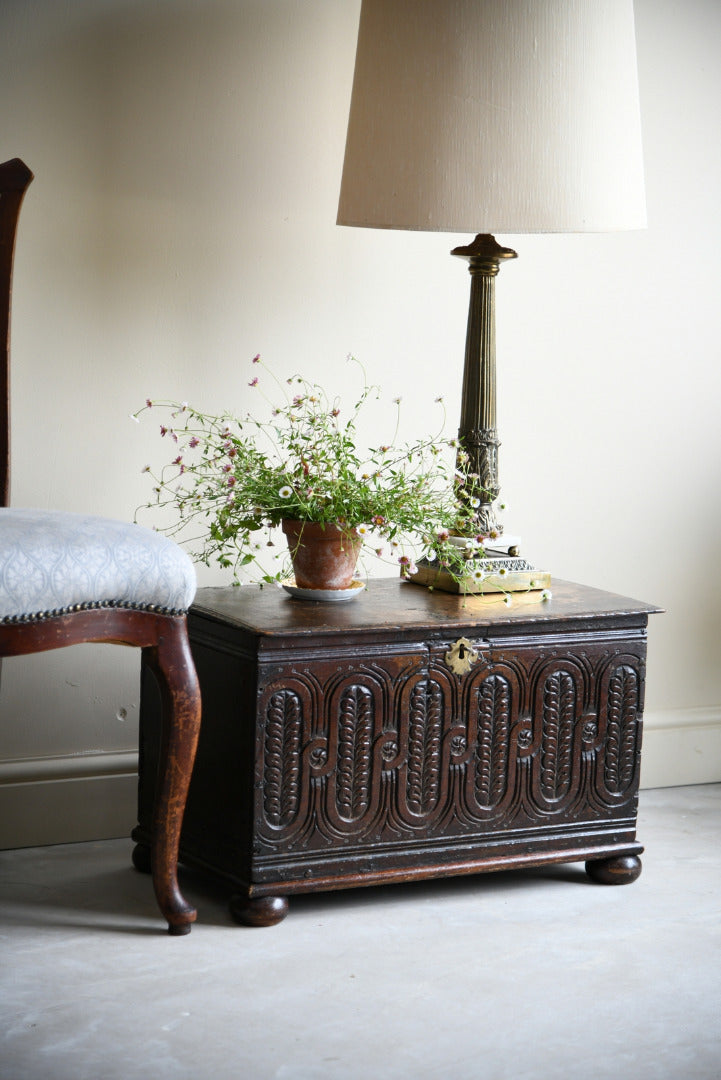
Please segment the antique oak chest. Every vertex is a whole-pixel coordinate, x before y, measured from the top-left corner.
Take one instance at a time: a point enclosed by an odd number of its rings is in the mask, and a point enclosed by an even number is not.
[[[276,588],[201,589],[189,617],[190,638],[203,696],[202,731],[181,840],[181,859],[231,883],[233,916],[254,926],[282,920],[294,893],[582,860],[593,880],[609,883],[633,882],[641,868],[636,831],[647,621],[655,607],[588,587],[555,581],[551,600],[515,595],[509,607],[497,596],[460,598],[396,580],[371,579],[365,592],[352,602],[331,604],[295,600]],[[150,671],[144,671],[141,707],[141,763],[136,865],[147,868],[160,702]]]

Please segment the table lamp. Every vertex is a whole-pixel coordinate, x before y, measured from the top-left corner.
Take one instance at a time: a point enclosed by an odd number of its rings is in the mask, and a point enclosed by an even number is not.
[[[517,538],[505,536],[496,512],[499,493],[495,353],[495,278],[503,261],[517,257],[515,251],[496,242],[493,233],[595,232],[643,228],[646,223],[634,25],[632,0],[362,0],[354,75],[337,224],[358,227],[472,233],[476,239],[451,251],[469,262],[471,286],[458,442],[468,454],[479,503],[474,526],[500,554],[517,555]],[[508,561],[504,589],[546,583],[547,578],[529,579],[526,560]]]

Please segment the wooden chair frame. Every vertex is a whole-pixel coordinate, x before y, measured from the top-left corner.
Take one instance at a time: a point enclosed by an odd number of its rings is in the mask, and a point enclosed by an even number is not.
[[[185,615],[146,608],[88,604],[71,611],[34,613],[0,621],[0,657],[25,655],[82,643],[107,642],[138,647],[157,678],[162,697],[163,713],[157,798],[153,817],[151,853],[151,870],[156,899],[172,935],[188,934],[197,913],[180,892],[177,877],[178,851],[182,821],[199,733],[201,709],[199,686],[190,650]],[[0,165],[0,400],[0,489],[3,507],[9,504],[10,446],[9,378],[11,285],[16,228],[22,202],[33,175],[22,161],[15,159]]]

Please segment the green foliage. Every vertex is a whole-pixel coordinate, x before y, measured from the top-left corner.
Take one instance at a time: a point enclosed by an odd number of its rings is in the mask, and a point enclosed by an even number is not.
[[[323,388],[297,375],[281,385],[256,356],[253,363],[271,378],[279,401],[268,396],[258,375],[248,384],[265,399],[270,415],[265,419],[208,414],[186,404],[147,401],[141,412],[163,410],[169,420],[160,427],[161,437],[173,443],[173,460],[157,472],[147,467],[154,483],[153,498],[147,505],[171,514],[172,521],[162,530],[188,544],[194,557],[206,564],[214,562],[232,570],[237,583],[246,571],[262,583],[281,580],[289,572],[284,564],[273,574],[264,569],[261,553],[274,546],[273,530],[285,519],[334,524],[363,536],[365,550],[395,563],[405,575],[413,574],[417,555],[439,560],[452,574],[466,575],[468,558],[483,554],[480,536],[464,550],[448,543],[450,531],[473,532],[473,501],[467,494],[476,478],[464,475],[465,456],[454,440],[443,437],[444,414],[439,433],[412,443],[397,443],[401,399],[396,399],[396,432],[391,443],[360,449],[355,431],[360,412],[381,395],[378,387],[368,385],[362,367],[349,356],[363,376],[361,393],[346,415],[339,397],[330,397]]]

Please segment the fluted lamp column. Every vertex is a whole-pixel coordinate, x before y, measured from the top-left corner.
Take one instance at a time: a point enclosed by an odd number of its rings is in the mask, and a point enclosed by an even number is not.
[[[504,531],[494,508],[499,492],[496,408],[494,287],[499,267],[516,253],[496,242],[495,234],[626,230],[645,227],[645,205],[632,0],[362,0],[354,77],[337,221],[342,226],[476,233],[475,240],[451,252],[468,260],[471,288],[459,438],[480,478],[478,532],[499,536]]]
[[[503,260],[517,257],[514,250],[502,247],[490,234],[479,234],[471,244],[453,249],[452,254],[468,259],[471,285],[458,441],[469,457],[468,473],[479,478],[471,486],[471,493],[480,502],[475,514],[477,532],[496,541],[501,537],[504,528],[495,515],[494,504],[500,493],[498,470],[498,452],[499,442],[496,423],[495,279]]]

